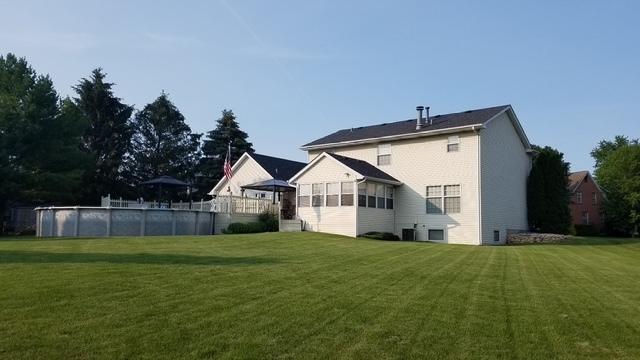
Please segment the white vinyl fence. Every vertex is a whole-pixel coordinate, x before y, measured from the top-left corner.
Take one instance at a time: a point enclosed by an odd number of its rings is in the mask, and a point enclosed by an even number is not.
[[[277,213],[278,209],[278,204],[272,204],[272,200],[268,199],[233,196],[225,196],[206,201],[202,200],[194,202],[162,202],[138,200],[128,200],[120,198],[111,198],[109,195],[101,198],[101,207],[143,209],[174,209],[187,210],[210,211],[218,213],[258,214],[268,211]]]

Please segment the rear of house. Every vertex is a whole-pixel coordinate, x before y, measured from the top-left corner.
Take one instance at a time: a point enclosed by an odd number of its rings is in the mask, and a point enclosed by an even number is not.
[[[503,244],[508,232],[527,230],[526,201],[526,181],[530,168],[530,144],[511,106],[500,106],[431,117],[422,118],[422,108],[417,118],[393,123],[341,130],[302,146],[308,153],[310,163],[289,181],[297,186],[298,204],[297,213],[307,230],[356,236],[371,231],[391,232],[403,238],[461,244]]]
[[[595,180],[588,171],[573,172],[569,176],[569,189],[571,193],[571,198],[570,207],[572,219],[572,223],[577,226],[592,226],[595,231],[602,230],[603,221],[602,223],[601,205],[603,193]]]

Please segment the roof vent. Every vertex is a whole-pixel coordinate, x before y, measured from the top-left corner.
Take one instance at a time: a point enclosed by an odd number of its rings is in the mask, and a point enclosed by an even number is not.
[[[429,125],[432,125],[432,120],[430,116],[429,109],[430,111],[430,107],[428,105],[426,108],[426,113],[427,121]]]
[[[423,117],[422,116],[424,108],[424,106],[418,106],[416,107],[417,113],[416,126],[416,130],[420,130],[422,126],[422,121]]]

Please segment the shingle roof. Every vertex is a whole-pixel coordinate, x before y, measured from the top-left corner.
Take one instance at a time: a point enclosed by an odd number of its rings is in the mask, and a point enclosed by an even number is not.
[[[490,119],[502,111],[509,107],[509,105],[503,105],[494,107],[472,110],[456,113],[431,116],[432,121],[432,125],[424,124],[421,129],[416,130],[416,118],[412,119],[363,127],[343,129],[303,145],[304,147],[349,141],[371,139],[386,136],[400,135],[425,132],[478,124],[483,124]]]
[[[275,179],[287,181],[289,179],[307,165],[306,163],[299,162],[286,159],[269,156],[255,153],[249,155]]]
[[[589,173],[588,171],[577,171],[579,172],[574,172],[569,174],[568,179],[568,183],[569,181],[568,187],[571,192],[575,192],[584,179]]]
[[[327,153],[327,154],[365,177],[375,178],[378,179],[396,182],[400,182],[398,180],[383,171],[371,164],[365,161],[344,156],[338,155],[331,153]]]

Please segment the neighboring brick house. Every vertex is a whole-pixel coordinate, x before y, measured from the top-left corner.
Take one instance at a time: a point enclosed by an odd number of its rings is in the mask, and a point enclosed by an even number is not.
[[[600,230],[602,226],[601,207],[601,201],[603,197],[603,193],[599,186],[588,171],[573,172],[569,176],[569,189],[571,193],[571,199],[570,206],[572,218],[572,223],[576,225],[593,225],[596,229]]]

